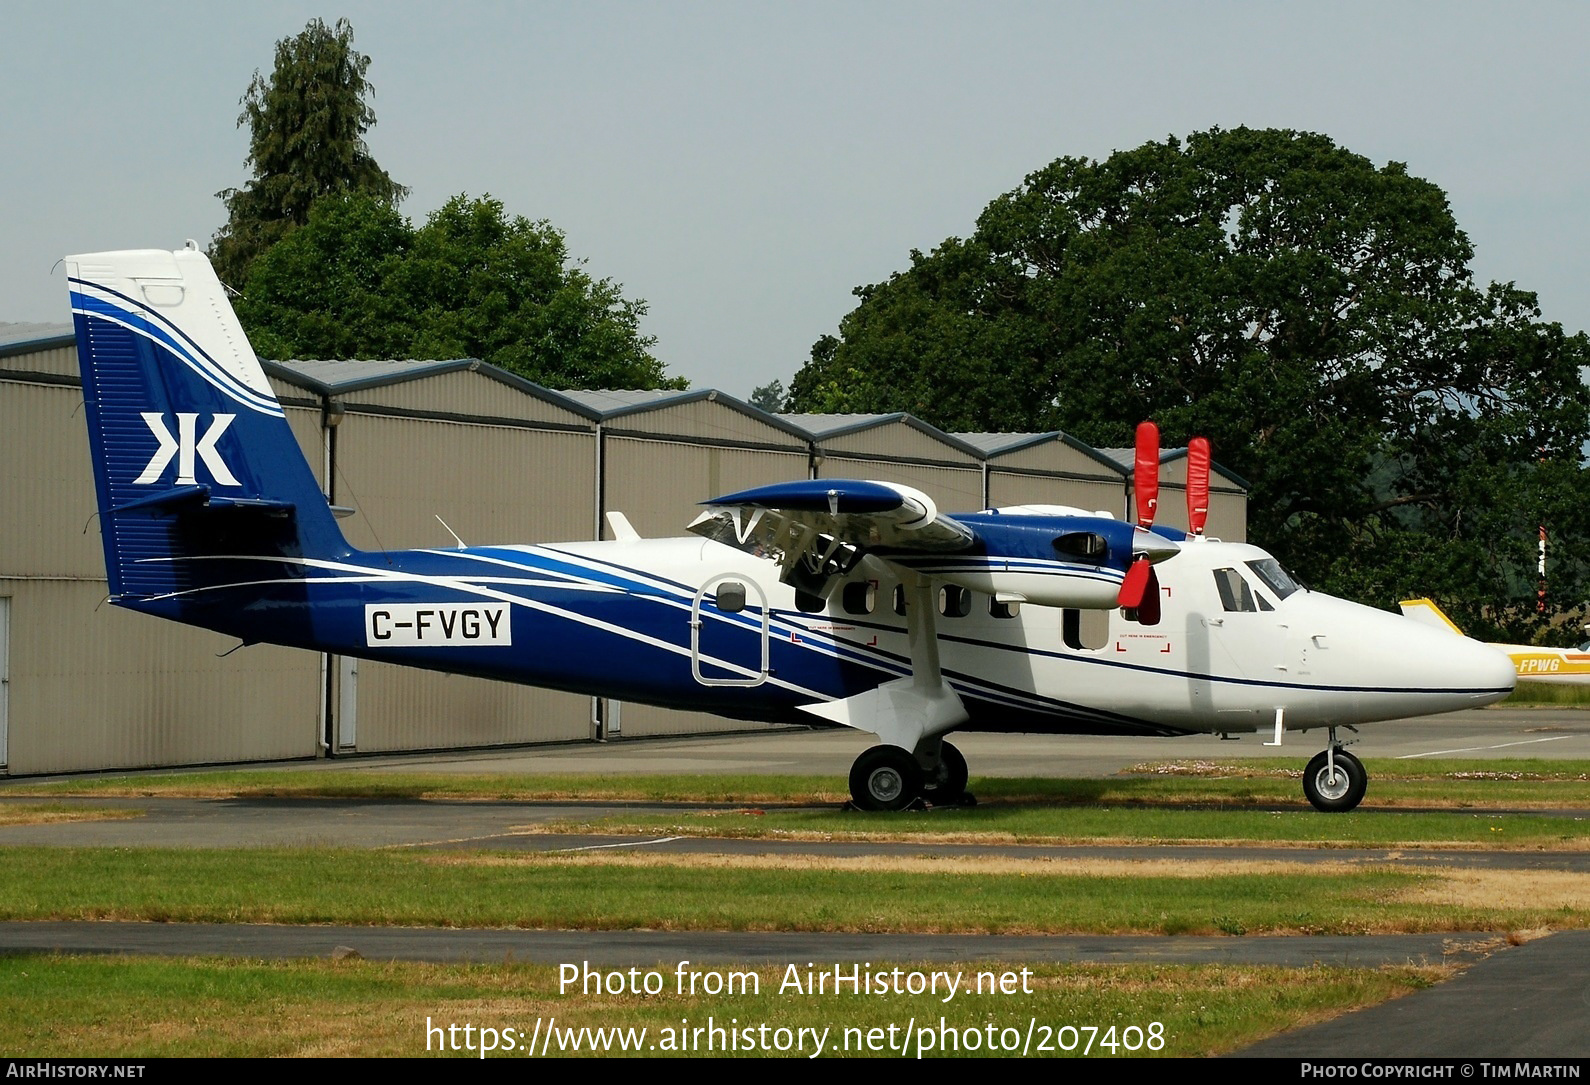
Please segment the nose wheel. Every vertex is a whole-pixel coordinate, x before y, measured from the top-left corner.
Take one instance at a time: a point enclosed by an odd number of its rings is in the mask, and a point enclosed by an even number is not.
[[[1303,792],[1314,807],[1323,812],[1347,812],[1358,806],[1367,791],[1367,773],[1362,764],[1356,757],[1337,746],[1320,753],[1309,762],[1303,777]]]

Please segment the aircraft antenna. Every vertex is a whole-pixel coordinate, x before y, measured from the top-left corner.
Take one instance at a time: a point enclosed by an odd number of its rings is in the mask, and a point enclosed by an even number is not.
[[[456,532],[441,518],[439,514],[433,514],[438,521],[453,537],[457,543],[457,549],[462,550],[467,549],[466,545]]]

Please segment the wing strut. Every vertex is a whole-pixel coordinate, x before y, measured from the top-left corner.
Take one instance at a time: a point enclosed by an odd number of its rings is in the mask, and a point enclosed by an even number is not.
[[[935,583],[927,577],[914,577],[907,583],[908,599],[906,619],[912,670],[912,676],[895,680],[851,697],[815,705],[803,706],[803,710],[836,723],[876,734],[882,742],[914,752],[923,740],[946,734],[970,719],[958,694],[944,681],[940,665],[936,632]]]

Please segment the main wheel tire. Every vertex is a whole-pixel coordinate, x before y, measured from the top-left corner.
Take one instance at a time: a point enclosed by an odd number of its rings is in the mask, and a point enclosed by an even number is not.
[[[872,811],[891,811],[905,809],[922,794],[923,773],[915,758],[909,751],[893,746],[880,745],[867,750],[855,760],[848,782],[853,802],[860,809]]]
[[[1314,807],[1323,812],[1347,812],[1358,806],[1367,791],[1367,774],[1361,762],[1352,754],[1339,750],[1334,753],[1336,776],[1332,779],[1328,754],[1323,751],[1310,760],[1304,773],[1303,782],[1304,793]]]
[[[941,754],[938,769],[924,772],[921,795],[929,803],[935,805],[954,805],[960,803],[964,798],[969,777],[967,762],[958,749],[948,742],[942,742],[940,746]]]

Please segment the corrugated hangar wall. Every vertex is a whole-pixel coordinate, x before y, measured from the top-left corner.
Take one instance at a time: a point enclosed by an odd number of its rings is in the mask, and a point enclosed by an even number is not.
[[[318,656],[265,645],[218,659],[237,643],[213,633],[135,615],[104,604],[106,584],[75,349],[68,333],[64,343],[35,350],[0,350],[0,523],[0,612],[6,651],[1,661],[0,747],[8,774],[21,774],[313,756],[317,748]]]
[[[457,545],[448,529],[474,545],[588,538],[594,521],[594,430],[588,418],[469,366],[410,366],[348,362],[272,365],[273,384],[282,400],[313,403],[314,430],[299,436],[307,455],[332,463],[331,500],[354,512],[339,522],[352,545],[368,551]],[[330,657],[322,720],[329,718],[330,744],[340,753],[374,753],[580,740],[591,735],[589,698],[539,689],[343,657]]]
[[[989,504],[994,507],[1027,504],[1063,504],[1089,511],[1107,512],[1118,517],[1127,514],[1128,479],[1117,464],[1057,433],[1026,435],[966,435],[987,454]]]
[[[701,510],[698,503],[709,497],[808,475],[809,451],[804,432],[715,391],[669,392],[570,392],[566,395],[601,415],[602,504],[604,511],[621,512],[641,536],[678,537]],[[606,732],[630,737],[706,733],[760,728],[702,713],[679,712],[642,704],[601,705]],[[604,524],[603,538],[613,538],[611,530]]]
[[[453,546],[454,533],[471,544],[611,538],[601,513],[621,511],[644,536],[679,535],[707,497],[794,477],[863,477],[903,483],[926,491],[946,513],[1019,503],[1063,504],[1122,513],[1127,505],[1130,469],[1061,435],[949,435],[908,416],[772,416],[718,392],[550,392],[477,362],[268,362],[271,379],[309,463],[334,504],[353,510],[341,523],[351,542],[366,550]],[[0,585],[0,763],[13,775],[570,741],[592,738],[599,718],[607,736],[633,737],[756,728],[720,718],[589,698],[264,645],[239,648],[233,639],[104,606],[106,588],[75,352],[69,325],[0,327]],[[1217,467],[1210,533],[1238,539],[1245,535],[1245,487]],[[1166,457],[1166,487],[1180,487],[1186,469],[1173,452]]]
[[[897,414],[872,416],[812,416],[809,426],[815,441],[815,478],[866,478],[912,486],[926,493],[943,512],[974,510],[985,506],[982,461],[977,449],[910,416]],[[798,423],[801,416],[790,416]]]

